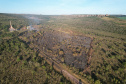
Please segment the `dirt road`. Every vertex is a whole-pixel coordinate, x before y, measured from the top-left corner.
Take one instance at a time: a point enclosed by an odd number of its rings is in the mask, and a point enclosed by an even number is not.
[[[53,65],[54,69],[63,74],[64,76],[65,77],[69,80],[74,84],[90,84],[88,82],[76,75],[75,77],[75,73],[68,71],[69,70],[63,67],[64,65],[51,58],[52,57],[47,55],[42,51],[40,51],[42,56],[43,58],[44,56],[44,58],[47,62],[48,63],[51,65]],[[69,74],[69,72],[70,72],[70,73]]]

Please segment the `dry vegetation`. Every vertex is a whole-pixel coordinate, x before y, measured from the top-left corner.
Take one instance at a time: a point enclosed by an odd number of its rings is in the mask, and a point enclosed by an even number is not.
[[[78,35],[83,34],[86,36],[92,37],[93,38],[92,47],[93,52],[91,56],[91,59],[89,67],[85,70],[84,71],[80,71],[74,68],[70,67],[70,69],[73,69],[73,73],[74,72],[85,78],[87,78],[90,82],[91,83],[106,83],[104,84],[113,83],[118,83],[125,84],[126,82],[126,75],[125,71],[126,67],[125,63],[126,61],[126,39],[126,21],[113,17],[109,16],[111,17],[85,17],[81,18],[75,17],[64,17],[58,18],[54,17],[51,19],[57,19],[53,21],[55,22],[50,23],[46,23],[49,24],[47,25],[54,24],[49,27],[56,30],[58,30],[59,29],[64,31],[68,31],[71,30],[74,34]]]
[[[71,84],[71,82],[70,82],[59,73],[53,69],[53,67],[48,64],[47,63],[43,58],[39,56],[39,52],[37,52],[30,48],[28,44],[24,43],[26,42],[18,38],[19,34],[20,36],[20,32],[6,32],[4,31],[4,27],[1,26],[0,39],[0,83],[3,84],[13,84],[17,83],[22,84],[36,84],[34,83],[41,84],[51,84],[49,83],[58,84]],[[3,17],[2,19],[7,19],[7,17]],[[4,23],[2,23],[2,25],[7,25]],[[20,19],[19,17],[18,19]]]
[[[62,32],[60,32],[52,30],[48,30],[44,29],[45,30],[41,30],[41,32],[35,34],[31,32],[28,32],[23,35],[23,37],[27,37],[26,40],[27,38],[27,43],[33,43],[34,45],[38,45],[40,50],[42,50],[53,59],[55,59],[59,62],[61,63],[65,63],[67,65],[72,66],[76,68],[84,70],[82,69],[84,69],[88,59],[87,56],[89,48],[90,48],[91,38],[83,36],[78,36],[72,35]]]
[[[38,25],[40,29],[40,31],[23,31],[13,32],[11,33],[7,32],[8,25],[3,22],[0,26],[1,30],[0,34],[2,39],[0,50],[0,61],[1,65],[0,68],[3,68],[0,73],[1,77],[1,82],[4,82],[14,80],[19,81],[23,80],[27,80],[27,82],[31,81],[30,79],[35,79],[31,82],[34,82],[41,79],[41,77],[46,79],[41,80],[41,82],[48,82],[61,83],[59,82],[70,83],[54,70],[40,57],[39,56],[39,50],[41,50],[47,54],[50,58],[54,59],[58,62],[64,64],[64,66],[71,70],[74,73],[78,76],[92,84],[125,84],[126,82],[126,21],[113,17],[109,16],[109,17],[83,17],[61,16],[53,16],[27,15],[28,19],[30,17],[36,17],[40,19],[36,22],[30,20],[33,25]],[[26,78],[22,74],[22,78],[17,75],[21,75],[19,71],[23,74],[27,73],[25,71],[29,72]],[[12,15],[7,17],[3,14],[0,16],[6,18],[11,17],[12,20]],[[23,21],[29,21],[29,20],[25,18],[26,19],[22,19],[22,24],[24,24]],[[18,23],[14,25],[18,27],[20,26]],[[18,48],[17,46],[16,46],[18,42],[19,42]],[[36,60],[41,60],[41,64],[39,61]],[[18,79],[13,79],[16,77]],[[15,68],[14,70],[11,68]],[[14,73],[14,75],[11,74]],[[14,14],[13,17],[14,19]],[[26,26],[28,25],[23,25]],[[20,37],[21,39],[18,38]],[[92,39],[92,44],[91,42]],[[30,49],[29,47],[30,44]],[[12,49],[14,50],[9,50]],[[29,59],[31,60],[26,60]],[[39,75],[42,74],[44,75]],[[8,78],[10,77],[11,79]]]

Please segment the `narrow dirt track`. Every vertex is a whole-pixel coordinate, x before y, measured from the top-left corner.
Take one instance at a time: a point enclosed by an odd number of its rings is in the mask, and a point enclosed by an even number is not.
[[[42,55],[42,57],[44,57],[44,58],[51,66],[53,62],[53,66],[55,70],[59,71],[62,74],[65,76],[68,80],[70,80],[73,84],[90,84],[83,79],[76,75],[75,77],[73,74],[76,74],[72,72],[69,73],[69,71],[63,67],[64,65],[56,61],[53,59],[49,57],[43,51],[41,51],[41,55]],[[82,80],[80,81],[80,79]],[[82,81],[82,82],[81,82]]]

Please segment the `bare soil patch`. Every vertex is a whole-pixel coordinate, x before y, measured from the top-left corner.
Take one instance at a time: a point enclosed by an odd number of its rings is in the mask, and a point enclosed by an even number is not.
[[[28,33],[24,35],[29,39],[29,42],[27,43],[32,42],[34,44],[38,45],[39,47],[39,49],[43,50],[45,53],[53,59],[60,63],[65,63],[66,65],[81,69],[84,69],[86,67],[88,59],[88,52],[90,47],[91,39],[90,37],[87,37],[79,35],[78,36],[76,35],[70,34],[63,32],[52,30],[44,31],[44,30],[41,32],[41,36],[38,32],[37,34],[32,36],[32,34]]]

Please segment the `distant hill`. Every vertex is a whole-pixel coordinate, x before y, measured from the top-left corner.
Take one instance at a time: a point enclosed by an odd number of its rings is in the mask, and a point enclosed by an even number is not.
[[[109,16],[121,17],[126,17],[126,15],[111,15]]]

